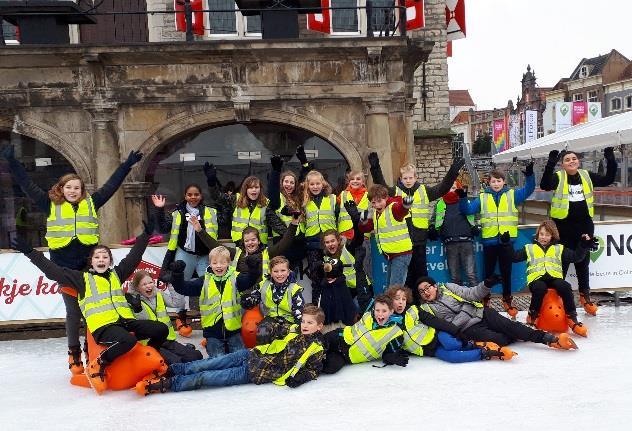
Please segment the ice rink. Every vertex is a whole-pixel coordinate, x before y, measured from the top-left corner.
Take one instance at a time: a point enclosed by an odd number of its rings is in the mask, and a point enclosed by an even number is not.
[[[496,430],[632,430],[632,306],[600,308],[598,317],[587,317],[581,309],[579,315],[589,327],[589,339],[575,338],[580,348],[576,351],[557,351],[544,346],[520,342],[512,346],[520,355],[509,362],[492,361],[463,364],[448,364],[433,358],[412,358],[407,368],[394,367],[376,368],[369,364],[350,366],[334,376],[324,376],[297,389],[283,388],[270,384],[260,386],[250,385],[139,397],[134,391],[107,392],[99,397],[90,389],[70,386],[69,373],[65,367],[65,338],[0,342],[1,429],[6,430],[257,430],[261,429],[286,430]],[[523,311],[518,318],[524,321]]]

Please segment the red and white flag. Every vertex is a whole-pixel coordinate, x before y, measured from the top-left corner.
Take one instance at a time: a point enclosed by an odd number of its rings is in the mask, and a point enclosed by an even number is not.
[[[327,34],[331,33],[330,6],[330,0],[321,0],[321,5],[322,9],[321,13],[307,14],[307,29]]]
[[[467,37],[466,36],[465,7],[465,0],[446,0],[445,12],[446,16],[447,40],[450,41]]]
[[[204,23],[203,0],[192,0],[190,1],[192,12],[192,28],[193,34],[200,35],[204,35]],[[186,32],[186,27],[185,6],[183,0],[174,0],[174,10],[181,13],[175,13],[176,31],[181,32]]]

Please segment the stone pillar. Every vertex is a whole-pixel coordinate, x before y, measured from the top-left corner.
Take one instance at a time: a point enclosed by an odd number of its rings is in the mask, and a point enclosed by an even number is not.
[[[384,177],[387,183],[393,185],[393,166],[394,160],[398,161],[399,157],[396,149],[392,146],[389,122],[388,108],[386,102],[382,100],[372,101],[365,101],[366,105],[365,115],[366,125],[366,141],[368,148],[367,154],[374,151],[378,154]]]
[[[93,150],[93,168],[97,189],[105,183],[121,163],[121,158],[118,143],[117,122],[117,111],[113,109],[91,110],[92,117],[91,126]],[[101,243],[108,244],[115,243],[129,237],[127,223],[124,218],[125,208],[122,191],[118,190],[112,197],[99,211],[99,218]]]
[[[153,184],[148,182],[127,182],[122,185],[125,201],[125,210],[127,226],[127,229],[131,236],[137,235],[142,231],[143,227],[142,221],[147,219],[147,198],[151,192]]]
[[[393,99],[390,105],[389,121],[391,141],[393,148],[393,159],[392,163],[394,175],[398,175],[400,167],[406,163],[413,163],[413,160],[410,156],[409,148],[412,148],[412,140],[408,140],[409,132],[407,125],[405,97]]]

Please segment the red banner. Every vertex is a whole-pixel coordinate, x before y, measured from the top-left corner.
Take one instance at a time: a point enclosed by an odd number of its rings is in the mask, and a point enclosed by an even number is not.
[[[193,34],[200,35],[204,35],[204,23],[203,0],[191,0],[192,18],[192,28]],[[176,13],[176,30],[180,32],[186,32],[186,18],[184,12],[185,8],[183,0],[174,0],[174,10],[181,13]]]
[[[331,33],[330,4],[330,0],[321,0],[322,13],[314,14],[307,14],[307,29],[323,33]]]
[[[406,14],[406,30],[413,30],[423,28],[425,25],[424,8],[424,4],[422,0],[405,0]]]
[[[573,102],[572,117],[572,126],[579,124],[586,123],[588,120],[588,111],[586,102]]]

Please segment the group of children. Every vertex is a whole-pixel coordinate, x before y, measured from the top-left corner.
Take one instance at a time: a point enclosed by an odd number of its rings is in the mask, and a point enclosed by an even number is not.
[[[511,302],[511,262],[528,260],[527,281],[533,296],[528,322],[535,324],[546,288],[555,288],[563,299],[571,328],[584,337],[587,329],[578,321],[570,285],[563,279],[569,263],[587,261],[587,250],[594,246],[593,231],[583,212],[592,216],[592,182],[605,185],[617,168],[611,150],[605,150],[609,170],[604,177],[579,169],[575,153],[551,154],[548,162],[561,158],[563,170],[554,175],[547,164],[547,185],[555,189],[551,214],[553,221],[541,223],[533,243],[514,253],[512,242],[517,236],[518,206],[534,191],[533,162],[527,166],[525,188],[508,189],[503,172],[495,169],[490,175],[489,186],[471,202],[456,180],[464,161],[456,160],[441,183],[431,188],[419,183],[414,165],[403,165],[395,188],[387,189],[376,153],[368,155],[374,185],[367,190],[361,170],[348,172],[348,186],[337,197],[321,173],[311,168],[301,146],[296,151],[303,168],[299,175],[283,169],[283,159],[273,156],[267,198],[258,177],[246,177],[233,201],[219,199],[219,183],[214,165],[203,166],[212,201],[205,205],[200,185],[185,186],[184,199],[169,215],[164,212],[165,198],[153,195],[154,211],[128,256],[114,268],[110,249],[98,244],[98,209],[115,192],[133,165],[143,156],[134,151],[101,189],[89,196],[81,179],[75,175],[64,175],[47,195],[29,180],[10,146],[2,151],[20,187],[49,212],[46,237],[51,251],[51,262],[19,237],[13,244],[49,277],[77,293],[74,300],[64,297],[68,318],[69,362],[72,373],[84,372],[78,337],[78,309],[98,344],[107,345],[103,353],[84,367],[91,384],[100,394],[105,388],[106,367],[144,338],[162,352],[170,367],[166,375],[149,377],[136,387],[142,393],[187,390],[205,386],[268,382],[295,387],[315,378],[320,372],[334,373],[344,365],[381,359],[388,365],[406,366],[409,355],[434,356],[453,363],[492,358],[509,359],[515,354],[505,346],[518,339],[565,349],[577,347],[567,334],[556,336],[507,319],[484,304],[494,283],[502,282],[505,309],[512,318],[517,313]],[[178,343],[165,307],[182,308],[182,296],[198,297],[208,360],[193,346]],[[143,272],[135,275],[130,292],[124,293],[120,283],[132,274],[153,231],[156,218],[159,231],[170,235],[160,278],[172,286],[163,294]],[[470,287],[435,283],[426,270],[426,242],[439,236],[445,242],[452,279],[457,282],[463,265]],[[387,262],[387,293],[375,297],[363,265],[370,236]],[[246,351],[240,333],[243,310],[259,306],[264,317],[257,327],[257,347]],[[479,233],[473,215],[478,213],[485,258],[485,281],[476,284],[471,239]],[[231,238],[236,247],[230,249],[218,243],[218,216],[231,212]],[[298,282],[305,257],[312,286],[311,305],[307,305]],[[580,285],[582,304],[588,313],[596,313],[585,279]],[[177,326],[184,336],[191,332],[182,312]],[[577,218],[582,229],[570,231],[567,218]],[[432,211],[431,202],[439,198],[443,204]],[[331,330],[322,336],[321,331],[326,323]],[[495,275],[498,261],[501,277]],[[80,263],[88,260],[88,271]],[[557,228],[564,225],[564,236]]]

